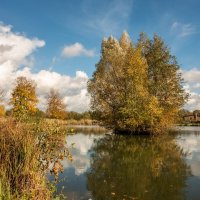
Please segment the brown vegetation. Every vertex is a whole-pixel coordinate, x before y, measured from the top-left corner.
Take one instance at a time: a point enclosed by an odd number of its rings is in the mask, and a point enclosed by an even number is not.
[[[72,159],[65,144],[66,128],[57,123],[39,122],[25,123],[19,122],[11,118],[0,121],[0,169],[0,199],[6,200],[23,199],[42,199],[47,200],[53,198],[53,191],[51,191],[49,185],[46,175],[47,170],[49,170],[49,164],[52,163],[54,164],[65,158]],[[56,177],[58,173],[58,169],[55,175]]]
[[[11,119],[6,122],[0,124],[1,135],[0,140],[0,174],[1,180],[0,191],[1,191],[0,195],[1,199],[5,199],[9,200],[14,199],[50,199],[51,194],[48,189],[46,181],[45,174],[38,170],[40,164],[38,159],[39,151],[36,144],[36,138],[28,127],[24,124],[20,124]]]

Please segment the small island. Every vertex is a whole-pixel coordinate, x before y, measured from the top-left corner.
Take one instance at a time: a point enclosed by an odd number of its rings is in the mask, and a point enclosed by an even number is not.
[[[176,124],[179,111],[187,100],[188,96],[183,87],[183,79],[180,72],[180,68],[176,60],[175,56],[171,55],[169,48],[165,44],[163,40],[158,36],[154,35],[153,39],[149,39],[144,33],[141,33],[137,43],[134,46],[127,32],[124,32],[119,40],[111,37],[103,39],[101,47],[101,57],[96,66],[96,70],[89,82],[88,89],[91,95],[91,107],[97,119],[107,127],[113,129],[115,133],[142,134],[150,134],[155,135],[163,133],[172,125]]]

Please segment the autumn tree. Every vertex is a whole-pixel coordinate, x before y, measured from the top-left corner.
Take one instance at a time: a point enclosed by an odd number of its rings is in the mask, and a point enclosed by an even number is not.
[[[102,41],[102,53],[100,61],[96,66],[96,70],[88,85],[88,89],[91,95],[91,109],[97,113],[97,118],[107,126],[113,128],[117,131],[144,131],[148,128],[151,129],[154,122],[161,112],[157,104],[157,99],[150,95],[148,91],[148,77],[147,71],[148,69],[146,61],[142,56],[140,47],[133,47],[132,43],[127,33],[125,31],[119,41],[111,37]]]
[[[93,75],[88,84],[88,90],[91,95],[91,107],[93,112],[96,113],[96,118],[102,122],[105,125],[117,131],[140,132],[146,132],[156,133],[160,132],[163,125],[163,119],[170,115],[174,116],[171,111],[176,112],[183,104],[185,99],[181,76],[178,72],[179,67],[172,68],[171,70],[160,72],[166,67],[170,68],[170,65],[178,63],[172,63],[172,58],[175,58],[170,55],[169,51],[165,52],[165,47],[160,49],[162,55],[167,55],[170,59],[168,60],[164,57],[160,57],[161,60],[165,58],[166,59],[159,64],[155,70],[155,65],[150,66],[150,63],[146,56],[147,50],[144,48],[147,41],[141,39],[134,47],[128,34],[124,32],[119,40],[119,41],[112,37],[102,40],[101,57],[96,66],[96,70]],[[162,81],[162,77],[157,77],[160,82],[154,82],[151,80],[155,78],[150,74],[155,74],[158,70],[162,76],[167,76]],[[161,42],[161,47],[165,43]],[[166,98],[167,102],[162,99]],[[170,84],[167,88],[166,84]]]
[[[146,131],[153,132],[151,131],[157,132],[155,124],[158,124],[158,120],[161,114],[162,114],[162,110],[159,106],[157,98],[149,93],[148,88],[148,76],[147,69],[148,71],[148,66],[145,59],[141,55],[141,50],[140,46],[135,48],[130,48],[127,54],[125,59],[123,69],[124,67],[124,75],[123,73],[125,85],[124,90],[125,92],[122,99],[123,105],[117,109],[119,109],[119,120],[118,118],[119,127],[115,127],[115,129],[120,130],[120,129],[131,132],[141,132]]]
[[[122,99],[122,95],[125,91],[123,90],[124,82],[121,77],[123,69],[121,68],[122,64],[124,56],[125,56],[121,47],[118,41],[117,41],[112,37],[107,38],[102,41],[101,54],[101,58],[99,62],[96,66],[96,70],[93,75],[93,78],[89,82],[88,86],[88,90],[91,96],[91,109],[96,113],[96,117],[106,125],[113,127],[117,126],[119,116],[118,112],[120,107],[122,107],[123,103]],[[130,43],[126,45],[131,45]],[[123,82],[123,84],[119,83]]]
[[[36,93],[36,83],[32,80],[30,80],[25,77],[21,76],[22,77],[18,77],[16,81],[16,85],[12,92],[11,98],[10,100],[10,104],[13,106],[12,111],[13,116],[14,116],[20,119],[26,118],[29,116],[33,115],[36,111],[37,110],[36,106],[38,102],[38,99]]]
[[[58,91],[57,91],[53,89],[51,89],[48,95],[47,100],[47,107],[46,114],[49,118],[64,119],[66,116],[66,106],[63,101]]]
[[[183,80],[182,75],[180,72],[180,67],[177,61],[175,56],[171,55],[170,50],[165,44],[163,40],[159,36],[155,35],[152,40],[147,37],[144,33],[141,32],[139,40],[138,45],[142,47],[143,56],[144,56],[147,62],[148,66],[148,70],[149,90],[150,94],[151,94],[157,98],[160,107],[162,108],[163,112],[160,122],[162,126],[166,126],[169,124],[176,122],[177,114],[188,98],[188,94],[184,92],[183,85]]]

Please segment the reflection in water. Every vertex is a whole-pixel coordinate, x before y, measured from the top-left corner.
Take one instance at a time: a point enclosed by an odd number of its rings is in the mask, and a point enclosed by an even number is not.
[[[57,184],[58,193],[62,190],[62,186],[66,187],[62,191],[69,200],[127,200],[131,199],[140,200],[181,200],[185,199],[190,200],[200,200],[200,194],[200,127],[183,127],[181,131],[177,131],[172,135],[175,137],[156,138],[144,137],[107,136],[101,131],[95,131],[94,127],[88,129],[74,129],[77,133],[66,137],[70,152],[74,158],[72,162],[64,160],[62,163],[64,167],[64,173],[59,175],[59,180],[63,180]],[[50,180],[54,181],[54,177],[50,175]],[[76,143],[72,146],[69,146],[73,143]]]
[[[189,135],[183,135],[182,134],[181,139],[177,140],[177,143],[187,152],[187,156],[185,158],[190,165],[191,167],[191,171],[192,175],[196,176],[200,178],[200,139],[199,135],[193,134]]]
[[[69,148],[70,153],[72,154],[73,160],[72,162],[65,160],[62,162],[64,169],[64,173],[59,175],[59,180],[62,180],[57,184],[57,188],[58,194],[62,191],[63,194],[70,200],[87,200],[91,198],[91,194],[87,189],[86,181],[87,183],[87,178],[85,175],[86,172],[90,166],[90,158],[89,160],[90,154],[89,150],[92,147],[94,139],[97,139],[102,138],[103,134],[97,130],[99,130],[98,128],[94,135],[90,133],[92,132],[86,132],[86,130],[82,131],[85,133],[80,132],[74,135],[71,135],[67,136],[67,141]],[[53,180],[53,176],[50,176],[50,180]],[[63,185],[65,187],[63,191],[62,189]]]
[[[170,137],[160,138],[137,137],[113,136],[111,137],[105,137],[95,141],[91,153],[91,165],[89,170],[87,173],[87,185],[92,194],[93,198],[97,200],[117,199],[121,200],[130,199],[153,200],[157,199],[168,200],[173,200],[185,199],[186,180],[189,173],[189,169],[183,159],[183,152]]]
[[[177,144],[183,148],[186,153],[187,151],[187,157],[186,155],[185,160],[190,167],[192,176],[190,176],[187,180],[187,199],[195,200],[199,200],[200,198],[200,189],[199,191],[200,185],[200,127],[181,127],[181,130],[179,135],[177,138]]]

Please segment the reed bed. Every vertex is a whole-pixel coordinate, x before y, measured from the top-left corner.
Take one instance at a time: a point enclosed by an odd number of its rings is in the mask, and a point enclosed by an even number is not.
[[[32,123],[25,123],[19,122],[11,118],[0,120],[0,200],[27,200],[31,199],[38,200],[45,200],[54,199],[53,192],[55,188],[51,187],[48,180],[47,181],[46,173],[49,169],[50,163],[54,167],[50,170],[53,172],[56,171],[55,177],[58,173],[55,167],[55,163],[58,163],[60,159],[68,158],[69,160],[73,160],[65,144],[66,139],[65,136],[65,127],[54,122],[46,122],[36,121]]]

